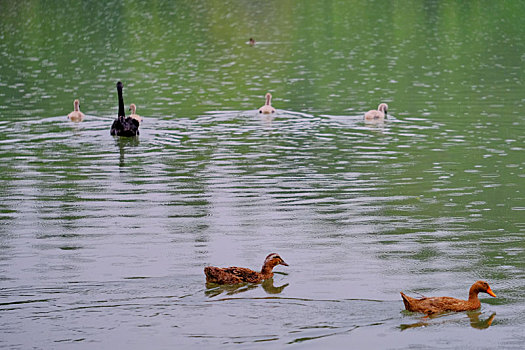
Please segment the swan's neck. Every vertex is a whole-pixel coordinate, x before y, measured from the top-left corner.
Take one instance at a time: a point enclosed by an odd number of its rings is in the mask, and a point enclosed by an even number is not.
[[[118,100],[119,104],[118,115],[120,117],[125,117],[124,103],[122,93],[122,88],[120,87],[117,88],[118,92]]]
[[[75,103],[74,106],[74,111],[77,111],[78,113],[79,109],[79,104]]]
[[[269,106],[270,106],[271,102],[271,95],[268,94],[266,97],[266,105]]]

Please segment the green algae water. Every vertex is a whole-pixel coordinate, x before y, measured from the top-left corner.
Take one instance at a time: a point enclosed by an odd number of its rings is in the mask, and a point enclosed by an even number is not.
[[[0,1],[0,347],[8,349],[218,348],[521,349],[525,340],[525,170],[525,80],[525,3],[517,1],[195,1],[116,1],[66,4],[50,1]],[[405,311],[399,294],[465,297],[472,282],[486,280],[498,297],[481,294],[480,310],[427,318]],[[277,266],[274,278],[261,285],[206,287],[203,269],[206,265],[258,268],[269,253],[277,251],[290,266]],[[133,102],[144,119],[138,139],[117,139],[108,131],[117,113],[116,81],[123,81],[126,107]],[[382,102],[389,103],[389,118],[383,123],[363,123],[362,115]],[[265,118],[256,112],[271,91],[277,115]],[[70,123],[66,117],[77,98],[86,117],[83,123]]]

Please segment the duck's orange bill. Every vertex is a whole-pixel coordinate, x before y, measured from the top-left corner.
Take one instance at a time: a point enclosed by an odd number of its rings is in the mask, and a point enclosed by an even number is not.
[[[487,293],[493,297],[496,297],[496,294],[492,291],[490,287],[489,287],[487,291]]]

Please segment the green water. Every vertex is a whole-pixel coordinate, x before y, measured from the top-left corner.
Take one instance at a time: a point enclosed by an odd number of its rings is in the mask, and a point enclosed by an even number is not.
[[[524,341],[525,303],[525,182],[524,141],[525,3],[517,1],[184,1],[72,3],[0,1],[0,347],[5,348],[264,348],[454,349],[459,348],[520,349]],[[468,287],[479,278],[488,281],[498,298],[481,293],[482,309],[430,318],[404,311],[399,291],[412,295],[467,297]],[[274,279],[259,285],[208,288],[205,283],[204,265],[259,267],[270,252],[278,252],[290,266],[277,266]],[[123,81],[125,104],[135,103],[144,120],[138,139],[116,139],[108,131],[117,111],[116,81]],[[363,113],[382,102],[389,103],[389,119],[383,123],[363,123]],[[277,115],[270,119],[257,113],[266,92],[272,92]],[[66,117],[77,97],[87,118],[81,123],[70,123]],[[251,36],[258,42],[252,48],[247,42]]]

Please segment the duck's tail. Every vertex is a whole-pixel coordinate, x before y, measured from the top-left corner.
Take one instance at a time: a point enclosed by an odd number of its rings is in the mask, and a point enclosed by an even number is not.
[[[206,277],[206,282],[211,283],[217,283],[218,279],[218,276],[219,268],[211,266],[208,266],[204,268],[204,273]]]
[[[411,309],[410,302],[410,297],[406,296],[403,292],[400,292],[402,298],[404,303],[405,307],[406,310],[410,310]]]

